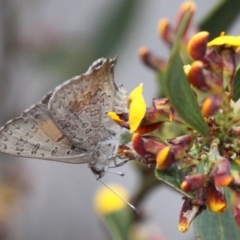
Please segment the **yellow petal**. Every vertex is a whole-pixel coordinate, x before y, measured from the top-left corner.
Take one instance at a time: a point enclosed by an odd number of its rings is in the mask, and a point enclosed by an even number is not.
[[[122,123],[125,122],[121,119],[119,117],[115,112],[108,112],[107,114],[109,118],[111,118],[114,122],[118,123]]]
[[[135,97],[132,101],[129,108],[129,118],[130,132],[134,132],[137,129],[146,113],[146,105],[143,96],[138,96],[140,97]]]
[[[214,39],[207,44],[209,46],[213,46],[226,45],[228,47],[232,47],[236,48],[237,51],[240,47],[240,36],[228,36],[224,35],[226,36],[220,36]]]
[[[129,104],[130,106],[132,100],[137,97],[142,95],[143,89],[142,91],[143,86],[142,82],[140,85],[133,90],[130,94],[128,98],[128,107],[129,109]]]
[[[109,214],[110,213],[121,210],[121,209],[125,208],[126,204],[121,198],[125,199],[123,200],[128,200],[128,194],[126,190],[122,187],[120,185],[114,184],[108,184],[108,187],[113,190],[116,194],[114,193],[104,186],[100,188],[97,192],[95,196],[94,203],[96,211],[101,215]]]
[[[142,95],[142,90],[143,84],[141,83],[140,85],[131,92],[128,98],[129,117],[130,132],[134,132],[137,129],[146,113],[146,104],[144,99]]]

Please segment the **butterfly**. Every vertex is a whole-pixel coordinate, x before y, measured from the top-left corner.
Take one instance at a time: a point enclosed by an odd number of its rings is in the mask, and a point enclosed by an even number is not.
[[[100,178],[105,175],[111,162],[116,160],[117,152],[120,141],[121,127],[116,124],[107,116],[107,112],[111,111],[116,112],[126,112],[127,108],[127,93],[125,89],[122,85],[118,87],[114,80],[114,71],[116,63],[116,58],[101,58],[94,62],[85,73],[68,80],[51,91],[39,102],[23,112],[21,116],[8,121],[4,126],[0,128],[0,152],[16,156],[79,164],[87,163],[92,171]]]

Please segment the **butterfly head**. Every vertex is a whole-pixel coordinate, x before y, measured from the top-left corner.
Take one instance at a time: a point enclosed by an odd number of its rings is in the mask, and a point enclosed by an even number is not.
[[[95,164],[90,167],[92,171],[97,177],[97,179],[99,179],[103,177],[106,173],[108,169],[108,165],[106,165],[99,163],[97,163]]]

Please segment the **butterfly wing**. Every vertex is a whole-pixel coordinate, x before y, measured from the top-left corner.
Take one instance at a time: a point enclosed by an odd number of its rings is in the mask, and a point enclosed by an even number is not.
[[[0,151],[7,154],[24,157],[35,158],[57,161],[61,162],[76,163],[85,163],[90,161],[89,157],[85,152],[75,148],[69,140],[63,135],[61,131],[52,120],[47,108],[47,104],[39,103],[24,112],[21,116],[10,121],[5,124],[0,130]]]
[[[89,150],[93,149],[102,142],[111,137],[118,132],[120,132],[120,127],[113,122],[106,114],[109,111],[114,111],[117,107],[126,109],[126,90],[122,100],[120,96],[122,92],[116,93],[118,89],[114,81],[113,70],[117,59],[99,59],[92,64],[86,73],[69,80],[55,89],[49,101],[48,106],[53,119],[58,127],[71,142],[82,149]]]

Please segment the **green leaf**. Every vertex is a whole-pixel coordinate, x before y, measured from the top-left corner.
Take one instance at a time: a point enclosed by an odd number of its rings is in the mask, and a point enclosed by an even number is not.
[[[168,65],[167,72],[166,70],[165,88],[166,94],[170,101],[173,107],[189,126],[196,130],[203,135],[206,136],[208,135],[209,129],[208,125],[206,124],[201,114],[199,106],[195,96],[189,84],[186,76],[183,69],[183,63],[179,55],[179,51],[180,49],[179,45],[181,37],[187,23],[188,16],[189,12],[186,12],[180,25],[174,44],[173,48]]]
[[[158,71],[157,73],[156,71],[156,77],[157,87],[158,93],[157,91],[157,96],[158,98],[162,98],[166,97],[164,90],[164,85],[163,87],[165,76],[164,72],[162,72]]]
[[[235,161],[233,160],[230,162],[231,166],[231,170],[232,170],[236,171],[240,173],[240,165]]]
[[[173,188],[177,191],[186,196],[189,198],[193,198],[193,196],[192,195],[181,190],[181,184],[184,178],[187,174],[188,173],[187,171],[189,170],[178,169],[178,165],[176,164],[163,170],[160,170],[156,169],[155,171],[155,175],[157,179],[162,181]]]
[[[133,215],[130,209],[126,208],[120,211],[109,213],[111,214],[104,215],[104,219],[107,227],[109,231],[111,238],[111,239],[118,240],[130,240],[129,235],[129,228],[132,226],[133,222]]]
[[[201,31],[208,31],[210,34],[210,39],[214,38],[218,36],[219,36],[222,31],[227,31],[231,26],[234,22],[240,12],[240,1],[238,0],[222,0],[224,1],[219,1],[218,3],[207,15],[199,24],[199,27]]]
[[[193,222],[195,235],[197,240],[228,240],[233,239],[235,240],[240,239],[240,231],[235,222],[232,212],[229,196],[229,191],[225,191],[227,192],[226,197],[227,195],[228,206],[227,210],[224,213],[220,214],[215,213],[208,210],[203,211]]]
[[[233,97],[233,100],[236,102],[240,97],[240,64],[237,68],[236,75],[234,81]]]

